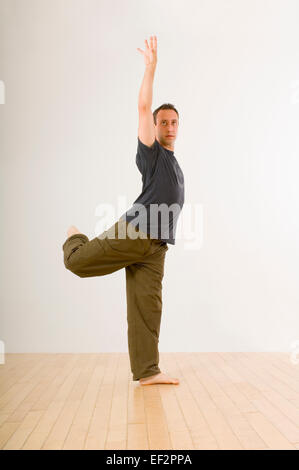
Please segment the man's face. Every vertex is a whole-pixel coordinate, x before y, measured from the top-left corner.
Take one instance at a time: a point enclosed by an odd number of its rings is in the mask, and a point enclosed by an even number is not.
[[[156,116],[157,124],[155,127],[156,137],[160,144],[165,147],[171,149],[169,150],[174,150],[174,143],[177,136],[178,130],[178,115],[174,110],[170,109],[160,110]]]

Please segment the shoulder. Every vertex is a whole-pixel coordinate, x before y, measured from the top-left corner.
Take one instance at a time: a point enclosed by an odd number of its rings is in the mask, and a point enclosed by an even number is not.
[[[159,146],[158,142],[155,138],[155,140],[152,145],[149,146],[144,143],[140,140],[139,136],[137,137],[138,141],[138,149],[139,149],[145,152],[150,152],[150,153],[155,150],[158,150]]]

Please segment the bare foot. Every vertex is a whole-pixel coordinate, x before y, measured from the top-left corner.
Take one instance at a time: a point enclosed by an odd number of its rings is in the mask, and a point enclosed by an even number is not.
[[[166,374],[162,373],[158,373],[158,374],[148,377],[139,379],[140,384],[142,385],[159,384],[157,383],[164,384],[162,383],[171,384],[179,384],[179,379],[170,377]]]
[[[80,233],[78,229],[74,226],[70,226],[70,227],[67,232],[68,237],[72,236],[73,234]]]

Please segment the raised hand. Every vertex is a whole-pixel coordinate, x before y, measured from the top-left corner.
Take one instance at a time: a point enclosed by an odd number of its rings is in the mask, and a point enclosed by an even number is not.
[[[144,56],[144,61],[146,66],[150,66],[151,65],[156,66],[157,62],[157,37],[155,36],[150,36],[150,47],[148,44],[147,40],[145,40],[145,51],[144,51],[139,48],[136,49]]]

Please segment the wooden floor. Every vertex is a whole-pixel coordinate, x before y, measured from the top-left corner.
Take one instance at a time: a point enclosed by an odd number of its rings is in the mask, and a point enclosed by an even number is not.
[[[141,386],[138,381],[133,382],[127,353],[71,354],[5,354],[5,364],[0,365],[0,449],[151,449],[216,449],[299,449],[299,365],[292,362],[289,353],[160,353],[160,367],[162,371],[180,379],[180,385],[161,385]]]

